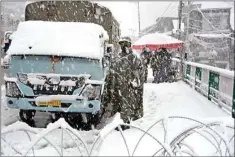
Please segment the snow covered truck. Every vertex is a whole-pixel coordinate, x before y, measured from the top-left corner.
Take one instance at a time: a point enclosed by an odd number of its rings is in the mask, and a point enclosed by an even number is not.
[[[121,35],[120,26],[110,10],[106,7],[102,6],[99,4],[94,2],[88,1],[37,1],[35,2],[29,2],[26,4],[25,13],[25,21],[36,21],[38,20],[43,21],[47,21],[70,22],[79,22],[94,23],[102,26],[108,33],[109,39],[109,43],[114,45],[114,53],[118,48],[118,43],[120,35]]]
[[[74,22],[61,22],[39,21],[26,21],[20,23],[16,31],[12,36],[12,42],[7,54],[11,56],[9,64],[9,76],[5,78],[7,106],[10,108],[20,109],[20,117],[23,121],[28,122],[32,120],[37,111],[52,112],[52,119],[57,120],[62,113],[67,117],[77,115],[76,120],[88,124],[98,124],[101,108],[101,100],[106,74],[109,69],[109,56],[112,50],[112,46],[106,42],[109,38],[108,33],[100,25],[92,23]]]
[[[15,108],[20,109],[20,117],[23,121],[28,122],[32,120],[37,111],[42,111],[51,112],[53,122],[63,115],[66,119],[77,119],[75,121],[90,124],[97,124],[100,119],[101,105],[102,95],[106,73],[109,68],[109,61],[110,57],[118,48],[118,42],[120,34],[119,24],[113,16],[111,11],[107,8],[92,2],[86,1],[38,1],[36,2],[30,2],[26,4],[25,13],[25,22],[20,23],[18,28],[13,37],[13,42],[11,47],[7,53],[11,56],[9,70],[9,77],[5,77],[7,93],[6,91],[7,103],[10,108]]]

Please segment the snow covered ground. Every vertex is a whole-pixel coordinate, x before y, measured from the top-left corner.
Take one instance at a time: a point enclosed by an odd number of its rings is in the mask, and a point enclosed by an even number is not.
[[[152,137],[145,135],[133,155],[151,156],[160,148],[165,147],[168,153],[172,153],[175,143],[179,143],[183,136],[182,132],[200,124],[196,122],[181,118],[179,117],[188,117],[206,123],[217,122],[222,124],[210,128],[216,130],[228,146],[230,148],[229,153],[234,154],[234,139],[230,140],[234,134],[234,130],[224,126],[230,126],[234,127],[234,123],[233,119],[214,104],[193,90],[183,82],[174,83],[152,84],[151,83],[145,84],[144,93],[144,117],[141,119],[130,124],[140,129],[147,130],[156,122],[160,119],[165,118],[164,125],[160,122],[150,129],[148,132]],[[121,132],[115,131],[110,132],[109,130],[121,121],[119,120],[118,113],[113,122],[109,124],[102,130],[80,131],[70,129],[62,119],[57,123],[51,124],[48,129],[40,128],[46,126],[48,122],[45,117],[49,115],[40,113],[36,115],[36,123],[37,128],[31,128],[18,121],[18,112],[8,108],[5,104],[3,95],[1,106],[2,133],[1,131],[2,143],[1,150],[4,155],[23,155],[30,146],[30,141],[27,134],[21,131],[13,131],[19,129],[30,130],[35,133],[29,133],[29,136],[34,140],[40,139],[46,133],[51,130],[53,131],[45,136],[52,145],[44,140],[40,140],[34,147],[34,154],[38,156],[56,156],[62,151],[64,156],[72,156],[87,155],[86,149],[90,151],[95,140],[100,136],[102,140],[97,143],[93,148],[92,155],[106,156],[123,156],[132,155],[138,141],[143,134],[139,129],[132,128],[123,132],[123,139]],[[187,155],[187,153],[196,155],[205,156],[218,155],[225,154],[225,147],[216,134],[212,131],[204,127],[201,129],[196,129],[192,130],[192,134],[181,143],[191,148],[189,149],[185,147],[175,148],[181,153],[176,155]],[[78,140],[79,135],[84,140],[85,146]],[[62,136],[62,129],[58,129],[59,125],[63,128],[67,128],[68,134],[65,129]],[[157,138],[163,145],[162,147],[154,138]],[[178,134],[182,136],[179,139],[175,138]],[[27,154],[32,156],[33,152],[31,151]],[[5,89],[2,86],[2,96]],[[105,138],[105,132],[110,134]],[[169,116],[176,116],[175,118],[171,117],[167,118]],[[14,132],[5,133],[10,130]],[[212,142],[212,145],[208,140],[209,138]],[[58,148],[58,153],[54,148]],[[72,135],[73,132],[77,137]],[[199,135],[197,134],[202,134],[205,136]],[[167,132],[166,136],[163,135]],[[8,145],[4,142],[8,142]],[[102,141],[104,143],[98,143]],[[169,145],[171,143],[171,149]]]

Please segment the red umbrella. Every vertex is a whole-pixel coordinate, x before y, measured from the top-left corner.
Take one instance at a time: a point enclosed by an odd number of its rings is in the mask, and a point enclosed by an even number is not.
[[[133,49],[139,50],[143,50],[144,47],[146,47],[150,49],[152,51],[154,51],[161,48],[174,49],[181,47],[183,43],[183,41],[181,41],[165,34],[157,33],[152,33],[154,34],[149,34],[142,37],[135,42],[132,46]]]

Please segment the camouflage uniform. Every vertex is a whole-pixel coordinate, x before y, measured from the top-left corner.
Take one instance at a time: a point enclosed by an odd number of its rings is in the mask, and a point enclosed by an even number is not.
[[[110,72],[107,77],[104,91],[103,96],[104,115],[103,118],[105,119],[114,115],[115,113],[120,112],[122,118],[125,123],[129,123],[131,119],[132,120],[137,120],[143,116],[143,85],[144,81],[143,74],[144,74],[142,65],[141,60],[136,57],[132,52],[131,48],[124,47],[119,55],[119,56],[112,58],[112,64]],[[133,83],[133,81],[136,81],[138,85],[136,87]]]
[[[153,70],[154,80],[153,82],[156,83],[168,82],[172,82],[173,81],[171,75],[171,55],[172,54],[168,53],[166,49],[161,49],[160,51],[156,51],[156,53],[152,56],[151,61],[151,66]]]
[[[148,66],[150,62],[151,52],[148,52],[145,48],[141,54],[141,57],[143,65],[144,71],[144,82],[147,82],[148,72]]]

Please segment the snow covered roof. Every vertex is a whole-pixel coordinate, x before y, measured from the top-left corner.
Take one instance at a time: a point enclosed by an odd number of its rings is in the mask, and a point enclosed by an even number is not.
[[[207,38],[223,38],[228,37],[229,39],[230,34],[200,34],[194,33],[196,34],[192,34],[195,36]]]
[[[227,1],[228,2],[222,1],[214,1],[216,2],[210,1],[210,2],[209,1],[205,2],[199,2],[194,4],[201,4],[201,9],[213,9],[220,8],[218,9],[225,8],[223,9],[227,8],[231,8],[230,17],[230,23],[233,30],[234,30],[234,3],[232,0],[231,2]]]
[[[25,3],[25,7],[29,4],[36,2],[38,1],[34,1],[30,0],[32,1],[27,0]]]
[[[18,27],[17,31],[12,35],[12,42],[7,54],[15,55],[20,54],[48,55],[71,56],[78,57],[82,57],[96,59],[100,59],[103,55],[102,51],[103,49],[101,45],[103,40],[108,40],[108,35],[106,31],[99,25],[91,23],[73,22],[59,22],[37,21],[27,21],[25,22],[21,22]],[[99,37],[103,35],[103,37]]]
[[[213,1],[215,2],[211,1],[210,2],[206,1],[208,2],[198,2],[198,4],[201,4],[201,9],[205,9],[220,8],[232,8],[232,5],[234,4],[228,3],[230,2],[218,1]]]

